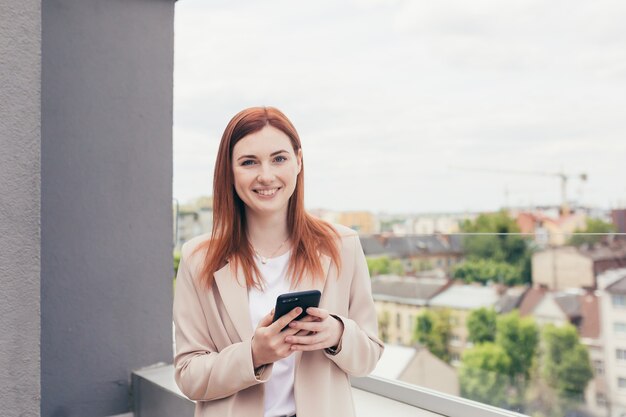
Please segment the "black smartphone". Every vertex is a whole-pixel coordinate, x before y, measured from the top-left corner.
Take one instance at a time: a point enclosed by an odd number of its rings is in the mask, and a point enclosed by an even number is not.
[[[295,292],[283,294],[277,297],[273,321],[275,321],[292,310],[297,307],[301,307],[303,311],[295,320],[301,319],[307,315],[306,309],[310,307],[318,307],[322,293],[318,290],[309,290],[307,291]]]

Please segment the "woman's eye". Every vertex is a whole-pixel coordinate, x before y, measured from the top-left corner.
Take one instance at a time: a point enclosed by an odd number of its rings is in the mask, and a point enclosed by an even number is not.
[[[252,160],[245,160],[240,164],[243,166],[248,166],[254,164],[254,161]]]
[[[283,162],[287,160],[287,158],[283,156],[277,156],[275,159],[276,162]]]

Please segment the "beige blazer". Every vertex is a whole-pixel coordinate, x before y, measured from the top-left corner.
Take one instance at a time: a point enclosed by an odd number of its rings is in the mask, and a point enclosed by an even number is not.
[[[176,383],[185,395],[196,402],[195,417],[264,417],[264,383],[271,377],[272,367],[268,365],[257,380],[252,364],[251,341],[254,332],[249,315],[247,289],[241,271],[233,271],[228,264],[214,274],[215,282],[211,290],[205,290],[198,283],[198,273],[204,261],[201,252],[192,254],[198,244],[209,237],[204,235],[183,244],[181,260],[178,271],[173,310],[176,346],[174,361]],[[365,376],[373,370],[383,351],[383,345],[377,336],[377,318],[371,292],[370,278],[358,235],[352,230],[342,226],[335,226],[341,236],[340,252],[342,263],[340,274],[327,256],[321,254],[326,280],[313,284],[307,276],[293,291],[317,289],[322,292],[320,307],[339,317],[345,323],[340,350],[335,356],[322,350],[307,352],[295,352],[295,370],[294,393],[298,417],[347,417],[355,415],[349,379],[348,375]]]

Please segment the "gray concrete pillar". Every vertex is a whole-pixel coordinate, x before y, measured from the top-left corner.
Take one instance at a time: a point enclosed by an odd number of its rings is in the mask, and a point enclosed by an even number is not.
[[[172,176],[173,0],[49,0],[3,2],[0,33],[0,103],[2,107],[0,163],[0,269],[3,285],[0,294],[0,395],[1,415],[84,416],[108,416],[130,410],[130,371],[161,361],[171,363],[172,241]]]
[[[15,0],[0,2],[0,284],[0,415],[13,416],[39,416],[40,376],[40,202],[41,179],[40,175],[41,113],[40,109],[41,59],[41,5],[39,0]]]

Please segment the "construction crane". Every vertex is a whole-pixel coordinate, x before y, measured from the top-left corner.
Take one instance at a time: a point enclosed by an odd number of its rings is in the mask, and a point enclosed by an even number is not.
[[[587,173],[581,173],[577,175],[566,174],[562,171],[558,172],[530,171],[520,170],[515,170],[491,168],[485,168],[467,167],[457,166],[452,168],[468,171],[485,172],[504,174],[536,176],[543,176],[556,177],[560,179],[561,205],[561,212],[564,216],[569,213],[569,210],[567,196],[567,183],[570,178],[577,177],[583,182],[587,181],[588,177]]]

